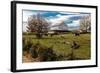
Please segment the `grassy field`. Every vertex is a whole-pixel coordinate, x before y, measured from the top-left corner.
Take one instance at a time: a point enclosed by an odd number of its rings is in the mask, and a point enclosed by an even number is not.
[[[85,34],[80,34],[80,36],[75,36],[75,35],[71,33],[66,33],[68,34],[63,34],[63,38],[62,39],[61,35],[54,35],[53,37],[47,36],[43,36],[43,38],[41,39],[37,39],[35,35],[23,35],[23,38],[31,38],[32,39],[32,43],[35,44],[39,42],[41,44],[48,47],[52,47],[52,48],[57,55],[61,55],[68,56],[72,51],[71,45],[73,41],[75,41],[81,46],[78,48],[73,50],[73,53],[75,57],[86,60],[86,59],[90,59],[91,57],[91,47],[90,43],[91,45],[90,41],[91,42],[90,38],[90,34],[89,33]]]

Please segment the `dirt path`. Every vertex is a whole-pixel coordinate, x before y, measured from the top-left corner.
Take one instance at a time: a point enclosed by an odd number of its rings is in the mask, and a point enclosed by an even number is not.
[[[35,62],[40,62],[40,58],[39,57],[35,58],[32,58],[31,54],[28,53],[24,55],[22,59],[23,64],[24,63]]]

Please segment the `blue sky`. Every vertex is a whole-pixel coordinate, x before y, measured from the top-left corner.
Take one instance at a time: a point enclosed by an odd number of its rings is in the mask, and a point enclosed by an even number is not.
[[[27,22],[27,20],[30,16],[35,15],[39,14],[38,13],[42,15],[40,16],[42,16],[52,24],[50,25],[55,25],[61,23],[62,21],[67,25],[70,27],[79,27],[80,26],[79,21],[83,16],[85,16],[89,15],[89,13],[85,13],[79,12],[81,13],[77,12],[78,13],[74,12],[70,12],[58,11],[44,11],[30,10],[23,10],[23,22]]]

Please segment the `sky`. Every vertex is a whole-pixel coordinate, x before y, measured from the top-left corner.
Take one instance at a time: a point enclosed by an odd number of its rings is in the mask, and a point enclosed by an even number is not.
[[[61,11],[43,11],[37,10],[39,11],[35,10],[23,10],[23,23],[24,21],[23,27],[23,31],[26,31],[27,21],[29,17],[33,15],[37,15],[38,13],[48,21],[52,24],[49,25],[53,26],[51,25],[56,25],[62,22],[62,21],[67,25],[68,25],[69,28],[74,28],[72,27],[78,28],[80,26],[79,22],[82,17],[85,16],[89,15],[89,13],[85,13],[79,12],[75,13],[77,12],[69,12],[65,11],[67,12]]]

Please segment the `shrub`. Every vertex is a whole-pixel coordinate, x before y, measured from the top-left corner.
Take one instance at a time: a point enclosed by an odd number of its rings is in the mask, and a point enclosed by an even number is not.
[[[23,35],[35,35],[35,32],[23,32]]]
[[[41,49],[41,51],[39,51],[39,56],[43,57],[42,58],[42,61],[54,61],[58,58],[56,58],[56,54],[54,52],[52,48],[47,48],[45,49]]]
[[[23,41],[23,51],[25,51],[29,52],[29,48],[31,48],[33,43],[32,44],[32,39],[30,38],[25,38],[24,36]]]
[[[37,44],[33,44],[31,48],[30,47],[30,52],[33,58],[37,58],[38,56],[38,49],[40,48],[40,44],[38,42]]]
[[[53,50],[53,48],[51,47],[47,47],[43,45],[42,46],[39,42],[37,43],[32,45],[31,49],[30,47],[30,52],[33,58],[41,58],[38,60],[43,61],[54,61],[58,59],[57,56]]]
[[[35,59],[36,58],[37,59],[38,57],[38,61],[59,61],[64,60],[65,56],[61,55],[58,55],[54,52],[53,47],[48,47],[43,45],[39,42],[38,42],[35,44],[32,43],[32,39],[28,38],[23,38],[23,51],[24,51],[30,54],[31,56],[31,57]]]

